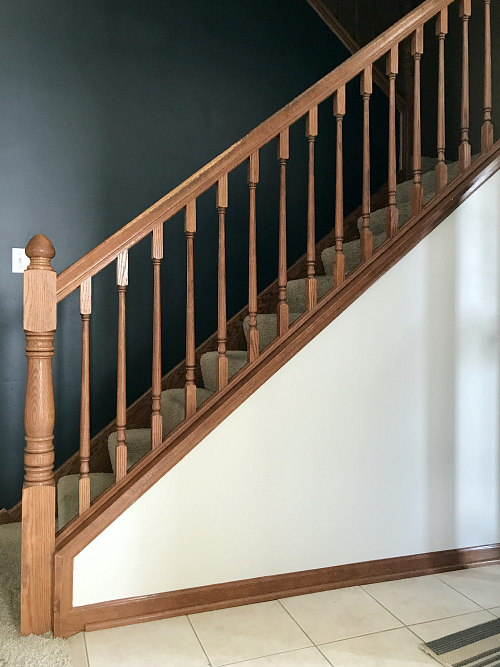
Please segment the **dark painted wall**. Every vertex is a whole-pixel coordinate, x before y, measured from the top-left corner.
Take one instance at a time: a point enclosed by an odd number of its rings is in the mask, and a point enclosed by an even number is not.
[[[23,413],[26,367],[22,326],[22,275],[11,273],[11,248],[24,246],[32,235],[42,231],[53,241],[57,254],[52,266],[61,271],[341,62],[348,54],[304,0],[245,1],[160,0],[58,0],[5,2],[0,3],[0,143],[2,150],[0,193],[1,254],[0,271],[0,507],[9,507],[20,498],[23,470]],[[92,434],[111,420],[115,411],[117,301],[114,264],[95,278],[91,336]],[[78,292],[59,305],[54,368],[56,407],[56,465],[61,463],[78,448],[80,337]],[[152,307],[150,245],[148,238],[131,251],[128,299],[128,402],[150,387]],[[183,221],[180,215],[165,225],[165,260],[163,264],[163,348],[165,372],[184,357],[185,265]],[[215,194],[213,189],[199,199],[195,247],[197,343],[216,330],[217,233]],[[231,174],[227,230],[228,316],[247,303],[248,197],[244,165]],[[259,289],[265,287],[277,274],[278,169],[274,144],[262,150],[258,206]],[[305,251],[307,147],[302,121],[292,128],[289,168],[289,262]],[[334,215],[335,132],[330,99],[320,107],[320,135],[318,139],[318,239],[332,228]],[[345,122],[345,212],[354,209],[360,201],[361,111],[358,80],[348,87],[348,115]],[[373,188],[386,181],[387,101],[379,91],[373,92]]]

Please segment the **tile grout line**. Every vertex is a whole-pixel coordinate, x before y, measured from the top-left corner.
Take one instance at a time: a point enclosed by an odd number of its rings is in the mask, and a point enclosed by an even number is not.
[[[384,605],[378,600],[368,591],[367,591],[363,585],[359,587],[367,594],[378,604],[397,620],[405,627],[407,627],[405,623],[398,617]],[[382,583],[386,583],[384,582],[379,582]]]
[[[331,664],[329,660],[323,654],[318,647],[314,645],[309,647],[304,647],[296,649],[292,649],[287,651],[281,651],[277,653],[272,653],[268,655],[260,656],[230,663],[225,663],[219,667],[231,667],[234,665],[244,665],[249,662],[266,658],[268,658],[280,655],[286,655],[290,653],[307,650],[313,649],[317,649],[320,653],[323,658],[324,656],[330,666]]]
[[[433,576],[443,583],[450,587],[450,588],[481,608],[482,610],[487,611],[488,611],[488,609],[484,607],[477,602],[460,591],[447,582],[441,579],[436,575],[431,575]],[[461,572],[464,570],[459,570],[455,572]]]
[[[212,667],[212,663],[194,627],[188,614],[186,617],[198,641],[207,660],[210,667]]]

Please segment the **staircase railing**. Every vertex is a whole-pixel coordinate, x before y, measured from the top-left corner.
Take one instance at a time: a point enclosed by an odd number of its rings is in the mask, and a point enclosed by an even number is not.
[[[24,328],[26,333],[28,366],[25,415],[26,442],[25,455],[26,474],[22,500],[23,524],[21,609],[23,634],[44,633],[52,628],[53,568],[55,529],[55,493],[53,473],[53,452],[54,401],[51,369],[57,304],[79,287],[82,324],[82,353],[79,511],[82,515],[90,508],[89,347],[89,320],[91,316],[92,277],[116,260],[119,304],[118,340],[116,481],[127,476],[126,409],[126,354],[125,323],[129,249],[151,233],[154,276],[153,363],[151,421],[153,450],[162,443],[161,388],[161,319],[160,266],[163,255],[163,224],[184,208],[187,255],[186,352],[185,411],[188,419],[196,413],[194,309],[194,238],[196,231],[196,199],[215,184],[219,235],[217,388],[221,390],[229,383],[226,342],[225,215],[228,204],[228,174],[246,160],[248,165],[249,209],[249,310],[248,361],[252,363],[259,357],[259,334],[257,323],[256,193],[259,181],[259,149],[276,139],[280,178],[279,220],[278,335],[283,336],[288,330],[286,230],[286,172],[289,153],[289,127],[305,117],[308,146],[308,185],[306,310],[315,309],[317,302],[315,267],[315,140],[318,133],[318,105],[332,96],[337,129],[336,148],[336,181],[334,287],[340,286],[345,279],[343,189],[343,120],[346,113],[346,84],[360,75],[364,110],[361,263],[373,256],[370,222],[370,103],[374,62],[386,55],[389,84],[389,146],[387,238],[392,240],[398,233],[398,211],[396,197],[396,77],[398,73],[398,45],[411,35],[414,66],[413,216],[420,214],[423,206],[421,171],[420,61],[424,48],[424,24],[435,17],[439,49],[438,86],[437,192],[444,190],[448,181],[445,148],[445,38],[448,31],[448,6],[457,0],[426,0],[421,5],[244,137],[120,230],[57,276],[50,265],[55,252],[51,242],[41,234],[34,237],[25,248],[31,262],[24,276]],[[466,171],[471,163],[469,128],[468,20],[471,14],[471,0],[458,1],[463,33],[460,168]],[[491,119],[491,53],[490,0],[484,0],[485,53],[482,152],[488,152],[493,147],[493,127]]]

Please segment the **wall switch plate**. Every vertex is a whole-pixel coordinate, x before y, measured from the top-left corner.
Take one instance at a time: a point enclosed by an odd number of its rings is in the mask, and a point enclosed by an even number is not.
[[[24,248],[12,248],[12,273],[24,273],[28,266],[30,262],[30,260],[25,253]]]

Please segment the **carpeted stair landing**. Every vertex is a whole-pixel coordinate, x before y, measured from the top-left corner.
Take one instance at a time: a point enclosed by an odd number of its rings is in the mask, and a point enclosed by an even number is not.
[[[78,475],[70,475],[60,479],[58,483],[58,524],[60,529],[78,514]],[[161,409],[163,417],[163,433],[164,437],[184,420],[184,389],[171,389],[162,392]],[[197,388],[197,406],[201,404],[216,391],[216,368],[218,352],[212,351],[201,356],[201,368],[204,388]],[[127,429],[126,438],[128,449],[128,464],[129,468],[151,449],[150,429]],[[287,301],[289,308],[289,323],[292,324],[305,310],[305,278],[289,281],[287,287]],[[317,277],[318,299],[324,296],[333,286],[333,262],[335,251],[333,246],[322,251],[322,258],[325,274]],[[277,314],[258,314],[259,346],[262,351],[277,335]],[[399,212],[399,226],[411,219],[411,197],[413,181],[409,180],[398,185],[396,199]],[[424,204],[428,203],[435,195],[435,173],[436,159],[423,157],[422,162],[422,185],[424,189]],[[386,238],[386,215],[387,207],[371,213],[371,229],[373,236],[373,249],[377,248]],[[92,501],[114,482],[114,473],[92,473],[91,478],[91,495]],[[355,268],[360,262],[360,240],[344,244],[346,274]],[[247,361],[247,350],[228,350],[229,379],[243,368]],[[116,432],[109,437],[108,448],[113,471],[115,471]],[[458,163],[449,163],[448,168],[448,181],[453,180],[459,173]],[[245,335],[248,335],[249,322],[247,317],[243,324]],[[360,229],[362,221],[360,217],[357,224]]]

